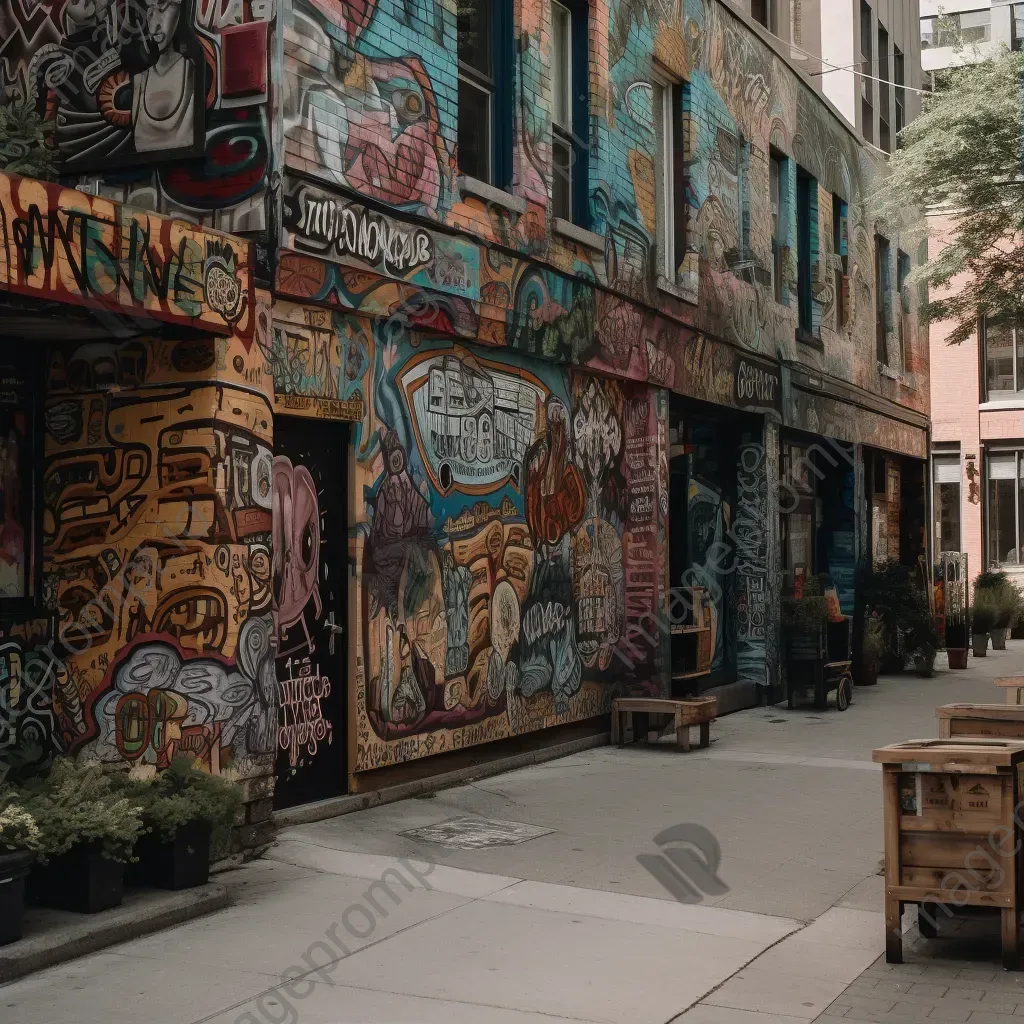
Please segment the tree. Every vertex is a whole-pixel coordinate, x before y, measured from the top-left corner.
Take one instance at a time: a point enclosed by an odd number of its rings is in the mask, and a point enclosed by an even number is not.
[[[926,321],[951,321],[950,343],[960,343],[976,333],[979,315],[1015,317],[1024,311],[1024,185],[1021,110],[1024,97],[1024,55],[1004,50],[989,58],[977,60],[944,73],[936,92],[925,97],[923,113],[900,132],[900,149],[892,156],[889,176],[881,182],[875,196],[881,220],[923,237],[924,209],[946,213],[953,229],[948,243],[930,246],[928,261],[914,270],[907,284],[929,286],[929,299],[920,310]],[[959,275],[968,275],[969,284],[949,287]]]

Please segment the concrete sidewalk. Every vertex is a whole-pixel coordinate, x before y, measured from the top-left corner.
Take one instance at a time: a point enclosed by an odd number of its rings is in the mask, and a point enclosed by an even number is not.
[[[923,681],[912,675],[883,678],[876,688],[858,689],[847,713],[764,708],[730,716],[713,725],[711,750],[681,754],[672,746],[597,749],[451,790],[285,831],[267,859],[220,879],[232,888],[234,906],[206,919],[120,946],[0,988],[0,1017],[23,1024],[344,1024],[393,1022],[516,1024],[567,1021],[619,1024],[779,1024],[847,1014],[854,1004],[842,1002],[878,980],[872,966],[882,951],[880,774],[869,760],[873,746],[936,733],[935,705],[955,700],[999,701],[991,678],[1024,669],[1024,643],[1011,643],[1009,651]],[[636,857],[659,852],[653,836],[684,822],[709,828],[722,847],[718,876],[725,887],[696,906],[677,903]],[[427,839],[408,832],[440,825]],[[859,1020],[881,1021],[890,1008]]]

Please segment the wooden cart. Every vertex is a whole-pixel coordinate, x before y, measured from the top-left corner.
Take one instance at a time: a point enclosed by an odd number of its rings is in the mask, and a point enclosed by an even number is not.
[[[1000,910],[1004,968],[1020,969],[1019,922],[1022,876],[1019,863],[1024,851],[1013,852],[1022,835],[1013,815],[1021,794],[1024,769],[1024,740],[959,736],[941,739],[913,740],[874,750],[873,761],[883,764],[886,958],[889,963],[902,963],[902,914],[905,903],[918,904],[920,930],[927,937],[935,937],[937,918],[951,915],[950,907],[977,906]]]
[[[824,619],[809,625],[785,627],[784,632],[786,658],[788,706],[793,709],[796,697],[812,692],[815,708],[823,709],[827,707],[829,694],[834,692],[837,710],[844,712],[851,702],[853,693],[852,662],[850,651],[851,619],[847,617],[834,624]]]
[[[1024,705],[987,704],[977,703],[952,703],[936,708],[936,715],[939,720],[939,735],[944,738],[964,736],[977,736],[1024,740]]]

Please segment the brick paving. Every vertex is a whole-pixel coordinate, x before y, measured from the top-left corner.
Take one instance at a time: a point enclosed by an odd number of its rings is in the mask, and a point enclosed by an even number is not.
[[[904,919],[904,964],[888,965],[883,954],[865,971],[819,1016],[814,1024],[841,1021],[847,1024],[880,1024],[908,1022],[946,1022],[950,1024],[1022,1024],[1024,1020],[1024,972],[1006,972],[1000,964],[998,913],[980,913],[940,924],[939,936],[932,941],[922,938],[916,927],[916,909],[911,907]]]

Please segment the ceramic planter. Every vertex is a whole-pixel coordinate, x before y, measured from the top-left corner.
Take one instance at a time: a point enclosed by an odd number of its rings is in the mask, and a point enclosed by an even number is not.
[[[35,857],[30,851],[17,850],[6,853],[0,853],[0,946],[16,941],[21,938],[25,897],[25,882]]]
[[[967,669],[968,665],[968,652],[966,648],[949,648],[947,651],[949,669]]]
[[[972,650],[975,657],[983,657],[987,655],[988,633],[974,633],[972,636]]]
[[[991,633],[992,647],[993,651],[1006,651],[1006,641],[1007,627],[997,627],[992,629]]]
[[[134,852],[139,862],[131,866],[129,881],[162,889],[177,890],[204,885],[208,881],[211,852],[212,827],[209,821],[195,820],[178,827],[172,839],[167,839],[159,833],[148,833],[137,842]]]
[[[36,864],[28,879],[28,894],[30,901],[43,906],[85,913],[94,913],[120,905],[123,897],[123,864],[105,857],[101,841],[78,842],[67,853],[51,858],[46,865]]]
[[[858,674],[856,681],[857,685],[864,686],[871,686],[877,684],[879,671],[877,665],[870,666],[862,665]]]

